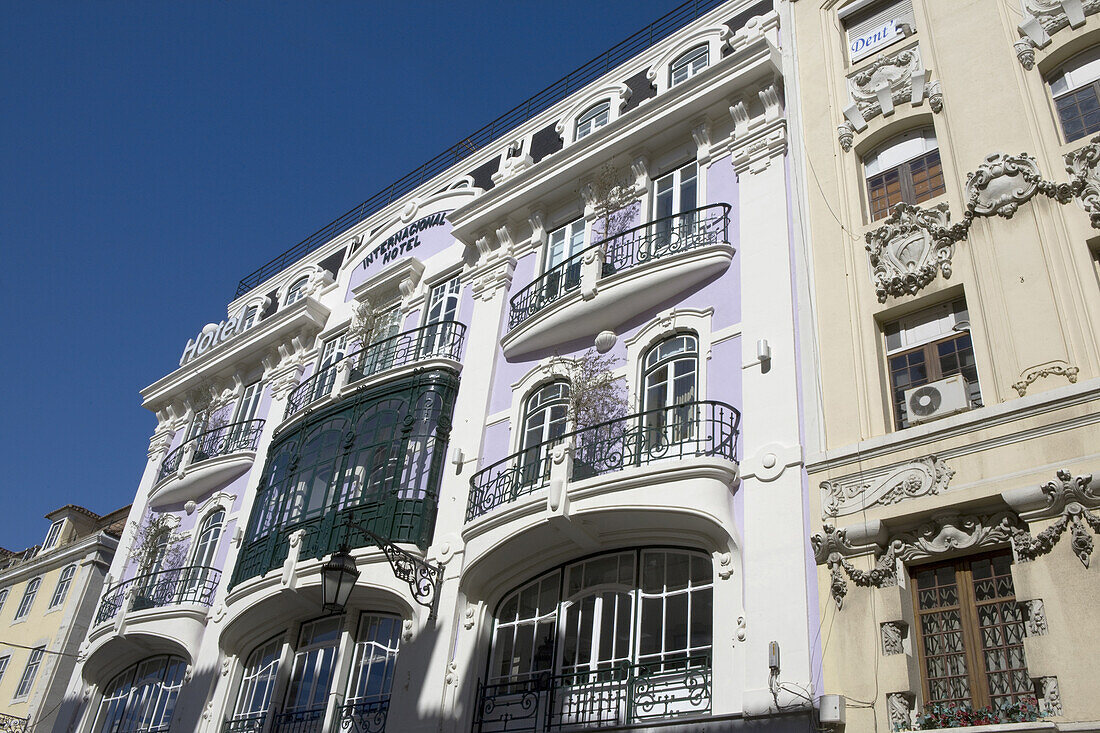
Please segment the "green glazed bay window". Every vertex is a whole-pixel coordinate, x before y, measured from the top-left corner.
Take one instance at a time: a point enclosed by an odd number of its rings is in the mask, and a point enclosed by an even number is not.
[[[233,579],[233,585],[281,566],[288,555],[291,533],[303,531],[299,557],[319,559],[342,547],[357,548],[373,544],[359,526],[396,543],[411,543],[426,549],[431,537],[458,379],[452,371],[441,369],[421,373],[407,379],[391,382],[343,401],[305,421],[273,442]]]

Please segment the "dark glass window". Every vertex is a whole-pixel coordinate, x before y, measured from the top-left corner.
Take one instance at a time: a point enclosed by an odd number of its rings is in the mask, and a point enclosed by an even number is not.
[[[867,179],[869,207],[872,221],[885,217],[894,205],[901,202],[915,204],[928,200],[945,192],[943,173],[938,150],[934,150]]]

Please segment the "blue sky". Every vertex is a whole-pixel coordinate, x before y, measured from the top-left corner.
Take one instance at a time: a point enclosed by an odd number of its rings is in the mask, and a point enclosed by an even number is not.
[[[141,407],[138,391],[174,368],[184,345],[206,323],[222,319],[240,278],[432,156],[668,11],[678,0],[580,0],[489,2],[248,2],[241,0],[170,2],[24,2],[0,0],[0,82],[4,103],[0,121],[0,270],[3,274],[0,455],[5,471],[0,546],[15,550],[40,542],[48,529],[43,514],[71,502],[103,514],[133,500],[155,418]]]

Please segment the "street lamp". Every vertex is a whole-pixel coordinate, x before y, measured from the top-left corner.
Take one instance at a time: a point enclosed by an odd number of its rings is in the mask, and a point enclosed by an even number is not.
[[[345,547],[340,547],[321,568],[324,609],[331,612],[339,612],[343,610],[360,575],[354,560]]]

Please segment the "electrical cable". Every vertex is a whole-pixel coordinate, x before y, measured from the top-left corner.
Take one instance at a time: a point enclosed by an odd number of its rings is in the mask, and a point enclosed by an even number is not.
[[[76,657],[78,655],[71,653],[50,650],[44,647],[33,647],[20,644],[14,642],[4,641],[0,640],[0,646],[8,646],[33,651],[41,651],[47,654],[52,654],[62,656]]]

